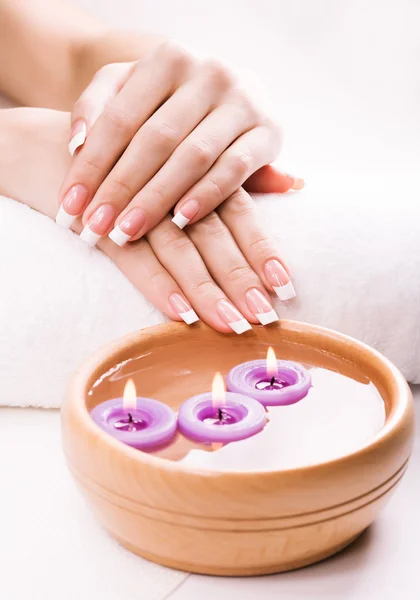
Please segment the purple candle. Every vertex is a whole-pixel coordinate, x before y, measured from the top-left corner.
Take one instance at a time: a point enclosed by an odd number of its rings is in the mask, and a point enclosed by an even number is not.
[[[176,413],[168,406],[156,400],[142,397],[137,397],[134,383],[130,378],[125,385],[124,397],[106,401],[96,406],[91,412],[91,417],[101,429],[123,443],[144,451],[150,451],[155,450],[165,445],[174,437],[177,427],[177,420]]]
[[[311,378],[308,370],[299,364],[291,361],[277,360],[273,349],[269,347],[266,360],[256,360],[243,363],[231,369],[227,376],[227,387],[229,391],[249,396],[257,400],[265,406],[286,405],[296,403],[307,395],[311,385]]]
[[[261,431],[265,426],[267,419],[265,409],[259,402],[241,394],[225,392],[223,380],[221,374],[216,374],[213,383],[213,393],[204,393],[188,399],[181,407],[178,414],[178,429],[185,436],[195,441],[205,443],[220,443],[225,444],[250,437]]]

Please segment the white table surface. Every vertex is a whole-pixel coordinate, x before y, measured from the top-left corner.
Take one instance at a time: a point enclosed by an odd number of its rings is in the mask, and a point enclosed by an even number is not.
[[[317,565],[289,573],[257,578],[221,578],[190,575],[184,580],[178,572],[169,570],[158,574],[162,589],[172,590],[167,596],[141,588],[143,561],[119,547],[103,531],[77,491],[64,464],[60,440],[59,414],[58,410],[0,408],[0,597],[5,600],[90,600],[103,597],[119,600],[198,600],[226,600],[277,600],[281,598],[297,600],[396,600],[417,600],[420,596],[420,579],[418,575],[420,532],[420,386],[415,386],[417,429],[414,451],[408,471],[396,493],[375,524],[350,547],[338,555]],[[112,568],[117,561],[120,573]]]

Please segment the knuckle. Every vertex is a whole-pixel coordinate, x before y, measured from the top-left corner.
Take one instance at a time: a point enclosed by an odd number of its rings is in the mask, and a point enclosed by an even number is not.
[[[158,56],[168,62],[175,67],[183,67],[191,61],[191,56],[187,49],[177,42],[173,40],[168,40],[159,45],[157,52]]]
[[[200,165],[207,166],[213,164],[213,149],[209,141],[205,140],[197,140],[193,142],[192,141],[189,151],[193,158],[194,162]]]
[[[210,277],[206,276],[202,276],[193,282],[192,285],[193,292],[199,295],[211,296],[214,294],[215,286],[214,282],[212,281]]]
[[[91,81],[93,82],[97,82],[97,81],[102,79],[107,74],[108,70],[108,65],[103,65],[105,66],[100,67],[95,73]]]
[[[161,148],[166,148],[171,149],[178,143],[179,135],[176,129],[164,121],[160,121],[154,125],[150,126],[149,134],[157,145]]]
[[[268,238],[261,233],[249,242],[249,250],[257,253],[261,257],[267,257],[272,255],[273,251],[272,247]]]
[[[124,197],[133,198],[135,194],[135,191],[127,181],[127,179],[120,175],[113,175],[109,182],[108,179],[106,185],[109,185],[109,193],[110,197],[115,197],[117,198],[122,196]]]
[[[205,61],[205,67],[208,76],[211,80],[213,84],[219,87],[224,88],[231,87],[235,81],[235,77],[233,72],[230,68],[217,58],[210,58]]]
[[[222,187],[218,182],[213,179],[209,179],[208,182],[209,192],[209,196],[214,198],[217,204],[219,204],[224,200],[226,196],[224,191]]]
[[[237,218],[246,217],[253,213],[254,205],[253,207],[252,201],[248,195],[243,189],[244,188],[240,188],[234,192],[223,206],[227,210]]]
[[[167,206],[168,202],[168,191],[164,186],[162,182],[158,184],[156,181],[150,189],[150,197],[154,206],[159,207],[163,207]],[[146,194],[149,195],[149,192]],[[169,212],[169,207],[168,210]]]
[[[104,118],[113,128],[118,133],[134,132],[136,129],[136,124],[134,118],[128,112],[114,106],[108,105],[104,111]]]
[[[102,162],[99,155],[95,154],[88,155],[84,154],[80,154],[78,158],[81,163],[81,171],[85,173],[87,172],[94,173],[101,172],[103,167]]]
[[[259,110],[254,101],[247,93],[243,93],[239,103],[238,103],[243,114],[244,122],[245,120],[249,124],[256,124],[260,122],[261,118],[260,110]]]
[[[114,74],[119,68],[120,63],[109,63],[99,68],[96,72],[93,78],[94,80],[98,80],[103,78],[104,77],[108,77],[109,74]]]
[[[232,283],[234,284],[239,282],[243,282],[249,278],[251,273],[251,269],[245,265],[235,265],[230,268],[225,275],[224,279],[228,283]]]
[[[241,182],[246,179],[251,172],[253,163],[253,158],[250,152],[242,152],[237,154],[233,157],[230,169],[234,178],[237,180],[241,180]]]
[[[220,226],[220,220],[216,212],[212,212],[207,215],[203,217],[200,221],[191,226],[190,231],[190,235],[200,235],[208,237],[214,237],[220,234],[221,229]]]
[[[160,289],[164,287],[167,282],[167,278],[168,276],[166,272],[162,269],[159,269],[161,270],[154,271],[148,274],[148,278],[150,283],[152,287],[157,287],[155,288]]]
[[[162,252],[169,255],[174,253],[178,254],[187,251],[191,248],[191,242],[189,238],[184,233],[180,231],[175,231],[173,227],[168,227],[160,232],[159,239],[159,247]]]

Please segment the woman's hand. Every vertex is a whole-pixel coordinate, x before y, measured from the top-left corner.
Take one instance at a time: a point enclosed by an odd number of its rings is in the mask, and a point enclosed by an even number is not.
[[[294,289],[287,272],[281,262],[277,251],[264,232],[258,221],[255,205],[250,197],[243,189],[238,189],[219,209],[218,213],[213,212],[197,223],[182,231],[172,225],[170,217],[165,218],[143,238],[124,249],[119,248],[108,239],[101,240],[100,244],[140,290],[157,306],[172,318],[178,320],[182,318],[189,324],[198,319],[197,314],[212,327],[223,332],[233,331],[239,334],[252,328],[250,323],[268,324],[278,320],[268,292],[275,292],[281,300],[289,300],[295,296]],[[126,271],[130,264],[130,272]]]
[[[249,183],[251,188],[271,191],[283,191],[301,186],[302,182],[267,169],[259,170],[277,157],[281,143],[280,129],[258,105],[240,78],[229,68],[217,61],[199,58],[175,43],[165,41],[135,63],[112,64],[100,69],[73,109],[70,148],[71,154],[80,148],[62,185],[60,195],[62,206],[58,215],[59,224],[70,226],[73,217],[83,214],[84,230],[82,236],[92,245],[108,233],[114,242],[121,246],[129,240],[137,240],[160,223],[175,206],[174,222],[181,228],[198,221],[216,208],[255,173]]]
[[[172,319],[192,323],[199,317],[221,332],[235,331],[240,333],[250,328],[249,322],[267,324],[277,319],[269,294],[274,291],[283,301],[295,296],[293,286],[276,250],[259,225],[256,206],[244,190],[240,188],[219,209],[183,231],[175,227],[168,216],[144,237],[126,248],[121,248],[106,237],[101,239],[98,245],[145,296]],[[70,158],[66,151],[66,136],[69,120],[68,114],[54,111],[37,109],[14,109],[0,112],[0,141],[5,150],[0,161],[0,193],[13,197],[52,217],[55,212],[55,200],[60,180],[69,166]],[[79,234],[83,227],[80,217],[71,226]]]

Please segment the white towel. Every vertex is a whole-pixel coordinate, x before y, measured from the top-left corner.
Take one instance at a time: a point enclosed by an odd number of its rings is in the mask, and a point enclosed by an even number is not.
[[[342,331],[370,344],[388,356],[411,382],[420,382],[420,205],[408,181],[399,176],[392,180],[382,177],[353,181],[337,177],[326,186],[322,176],[310,179],[302,192],[280,197],[262,197],[258,200],[269,230],[275,237],[293,275],[298,296],[287,305],[277,302],[276,307],[282,316],[314,323]],[[139,294],[107,257],[98,250],[89,248],[71,232],[58,228],[53,221],[9,199],[0,198],[0,347],[1,405],[60,407],[71,374],[88,355],[105,343],[136,329],[164,321],[164,317]]]

